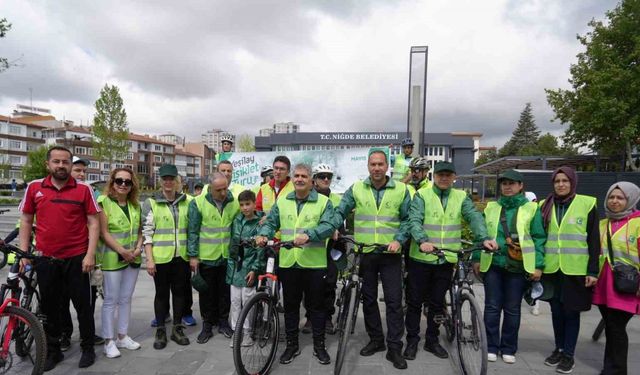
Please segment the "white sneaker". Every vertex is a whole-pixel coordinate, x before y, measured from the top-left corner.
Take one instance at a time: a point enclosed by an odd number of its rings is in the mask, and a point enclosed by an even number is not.
[[[103,351],[107,358],[116,358],[121,356],[120,352],[116,346],[115,341],[109,339],[108,343],[105,343]]]
[[[117,339],[115,343],[116,347],[119,348],[124,348],[130,350],[135,350],[140,349],[141,345],[137,342],[136,342],[127,335],[122,339]]]
[[[249,333],[245,334],[244,333],[241,345],[243,347],[248,347],[253,346],[254,342],[250,335]]]
[[[516,357],[513,355],[507,355],[503,354],[502,357],[504,363],[510,364],[514,364],[516,361]]]
[[[496,362],[497,360],[497,354],[492,353],[488,353],[487,358],[489,362]]]

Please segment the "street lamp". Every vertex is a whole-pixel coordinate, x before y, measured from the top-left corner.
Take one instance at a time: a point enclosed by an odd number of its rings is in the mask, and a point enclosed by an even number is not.
[[[418,147],[418,154],[423,156],[425,143],[424,134],[426,131],[425,123],[426,103],[427,70],[428,56],[428,46],[412,46],[410,50],[409,83],[408,102],[407,125],[407,133],[410,133],[413,141]]]

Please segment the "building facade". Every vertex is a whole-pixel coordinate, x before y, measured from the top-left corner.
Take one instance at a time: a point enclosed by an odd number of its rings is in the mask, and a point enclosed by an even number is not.
[[[200,168],[200,175],[201,181],[207,183],[211,175],[214,171],[215,157],[215,152],[205,144],[201,142],[196,143],[185,143],[181,149],[191,154],[196,155],[200,158],[195,159],[195,168]]]
[[[220,129],[213,129],[209,130],[202,134],[202,142],[212,149],[218,153],[222,151],[222,146],[221,137],[224,135],[230,135],[233,140],[232,150],[230,151],[235,151],[236,141],[235,143],[236,137],[232,134],[227,132]]]
[[[0,116],[0,162],[3,166],[0,171],[0,183],[10,183],[14,178],[18,184],[23,182],[22,168],[27,162],[27,153],[45,144],[42,138],[42,132],[45,127],[40,125],[14,118],[4,116]]]

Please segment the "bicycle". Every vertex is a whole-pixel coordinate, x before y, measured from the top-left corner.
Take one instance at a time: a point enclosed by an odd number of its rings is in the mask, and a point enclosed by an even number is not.
[[[369,244],[358,242],[349,237],[341,237],[340,240],[350,243],[355,246],[352,252],[353,259],[350,263],[347,273],[341,273],[340,281],[342,285],[341,291],[336,303],[339,308],[337,318],[336,332],[339,334],[334,374],[339,375],[341,371],[347,350],[347,344],[350,336],[354,333],[361,296],[361,292],[362,282],[359,275],[360,263],[364,248],[372,247],[379,248],[385,248],[389,245],[381,244]],[[347,253],[341,256],[346,257]]]
[[[461,370],[463,375],[485,375],[487,371],[487,339],[482,312],[477,301],[472,287],[473,283],[470,257],[473,252],[482,250],[482,247],[472,246],[458,250],[453,250],[441,248],[436,248],[432,254],[444,259],[446,253],[451,253],[457,255],[457,261],[455,265],[448,293],[445,298],[445,304],[444,315],[437,321],[445,327],[447,340],[451,343],[456,338]],[[461,240],[464,245],[473,245],[472,242]]]
[[[278,305],[280,289],[280,285],[277,274],[278,266],[278,252],[280,248],[290,249],[294,247],[293,242],[283,242],[275,243],[270,240],[264,248],[267,261],[265,274],[258,276],[257,293],[243,306],[236,324],[233,341],[233,353],[234,363],[237,373],[241,375],[256,374],[268,374],[276,357],[279,340],[280,328]],[[253,342],[250,346],[242,345],[244,336],[248,334]],[[249,246],[256,247],[252,240],[245,240],[239,243],[243,246]],[[250,322],[248,332],[243,329],[247,318]]]
[[[0,374],[4,374],[14,367],[13,351],[17,357],[22,359],[18,367],[18,372],[25,373],[32,364],[31,374],[42,374],[44,370],[44,364],[46,357],[46,340],[42,320],[42,314],[37,315],[20,305],[39,310],[39,296],[35,288],[33,267],[26,271],[26,275],[19,273],[19,260],[23,258],[31,260],[47,259],[51,258],[25,252],[11,244],[3,244],[0,248],[3,254],[16,253],[16,260],[9,271],[6,282],[0,288],[0,294],[4,298],[0,307],[0,327],[1,337],[0,360]],[[24,280],[26,293],[21,298],[22,288],[19,283],[20,279]]]

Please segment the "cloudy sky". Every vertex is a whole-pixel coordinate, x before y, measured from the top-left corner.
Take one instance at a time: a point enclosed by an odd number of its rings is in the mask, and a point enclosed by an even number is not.
[[[581,48],[575,36],[586,32],[591,18],[604,19],[604,12],[616,6],[615,0],[495,0],[381,1],[333,0],[301,1],[157,0],[97,1],[75,0],[0,0],[0,16],[13,24],[12,30],[0,42],[0,56],[18,60],[19,66],[0,74],[0,114],[9,115],[17,103],[29,104],[31,87],[34,105],[52,109],[54,116],[85,124],[93,118],[93,105],[105,83],[120,86],[132,132],[151,133],[174,132],[196,141],[206,129],[221,128],[237,133],[257,134],[258,129],[289,120],[301,124],[303,131],[402,131],[406,129],[409,51],[411,45],[429,45],[427,109],[427,129],[432,132],[483,131],[482,145],[501,145],[509,137],[525,103],[531,101],[539,128],[559,134],[563,127],[550,121],[552,113],[545,99],[544,88],[566,87],[570,65]]]

